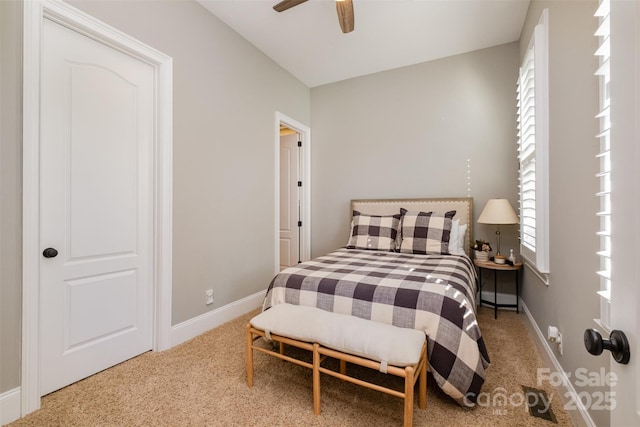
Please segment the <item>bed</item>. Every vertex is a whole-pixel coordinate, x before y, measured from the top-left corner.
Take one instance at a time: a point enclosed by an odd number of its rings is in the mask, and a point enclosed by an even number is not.
[[[473,236],[473,200],[469,198],[447,198],[443,199],[413,199],[353,200],[350,207],[352,219],[347,245],[328,254],[283,270],[271,281],[263,305],[263,310],[284,303],[315,307],[325,310],[422,331],[429,337],[427,351],[430,370],[438,386],[462,406],[472,406],[481,388],[490,361],[476,317],[476,270],[468,254]]]

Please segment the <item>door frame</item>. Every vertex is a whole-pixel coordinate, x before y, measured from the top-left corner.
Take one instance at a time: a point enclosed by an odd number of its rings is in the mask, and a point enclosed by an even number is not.
[[[39,168],[40,146],[40,83],[42,26],[46,18],[143,61],[154,67],[156,79],[155,104],[154,178],[153,271],[153,351],[160,351],[170,348],[172,275],[172,58],[142,43],[63,2],[51,0],[33,0],[23,2],[23,193],[22,346],[21,369],[21,412],[23,416],[40,408],[39,323],[40,319],[39,276],[40,250],[40,209]]]
[[[311,185],[310,173],[311,155],[311,132],[309,127],[277,111],[275,113],[274,149],[275,167],[274,171],[275,181],[274,191],[275,195],[274,208],[275,206],[274,227],[274,275],[280,271],[280,193],[280,125],[282,124],[299,133],[302,143],[300,155],[300,178],[302,182],[300,199],[301,211],[300,219],[303,225],[300,234],[300,260],[303,261],[310,259],[311,234],[311,217],[310,213]]]

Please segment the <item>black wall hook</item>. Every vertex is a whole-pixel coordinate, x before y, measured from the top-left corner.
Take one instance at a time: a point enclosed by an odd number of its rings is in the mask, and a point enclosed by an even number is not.
[[[619,330],[614,330],[612,331],[608,340],[602,338],[601,334],[596,329],[586,329],[584,335],[584,343],[587,350],[590,354],[597,355],[601,355],[604,349],[611,351],[613,357],[616,362],[623,364],[628,364],[630,360],[630,350],[629,343],[624,333]]]

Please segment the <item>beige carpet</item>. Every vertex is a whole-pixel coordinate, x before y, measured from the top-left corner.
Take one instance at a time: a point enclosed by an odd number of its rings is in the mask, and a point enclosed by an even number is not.
[[[210,331],[168,351],[160,353],[147,353],[44,397],[41,409],[9,425],[13,427],[27,426],[402,426],[403,408],[401,399],[373,391],[326,376],[322,376],[322,415],[314,416],[312,409],[311,371],[261,354],[255,355],[255,385],[249,390],[245,377],[245,325],[253,312]],[[520,315],[507,311],[499,312],[498,320],[493,320],[493,310],[480,308],[479,320],[492,362],[483,389],[489,403],[501,395],[508,399],[496,399],[494,405],[487,404],[464,410],[441,392],[429,377],[427,410],[414,410],[414,426],[555,426],[552,422],[532,417],[523,398],[522,385],[544,389],[552,399],[552,408],[559,425],[571,425],[570,418],[563,409],[558,392],[547,384],[540,387],[536,384],[536,370],[542,363]],[[398,380],[399,390],[403,380],[367,370],[362,374],[380,376],[385,382]]]

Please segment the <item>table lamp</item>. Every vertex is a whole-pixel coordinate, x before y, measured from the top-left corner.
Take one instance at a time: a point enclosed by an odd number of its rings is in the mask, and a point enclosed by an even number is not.
[[[501,255],[500,248],[500,225],[505,224],[517,224],[520,222],[518,217],[507,199],[489,199],[486,204],[478,219],[477,223],[488,224],[494,224],[498,226],[496,233],[497,237],[497,255]]]

